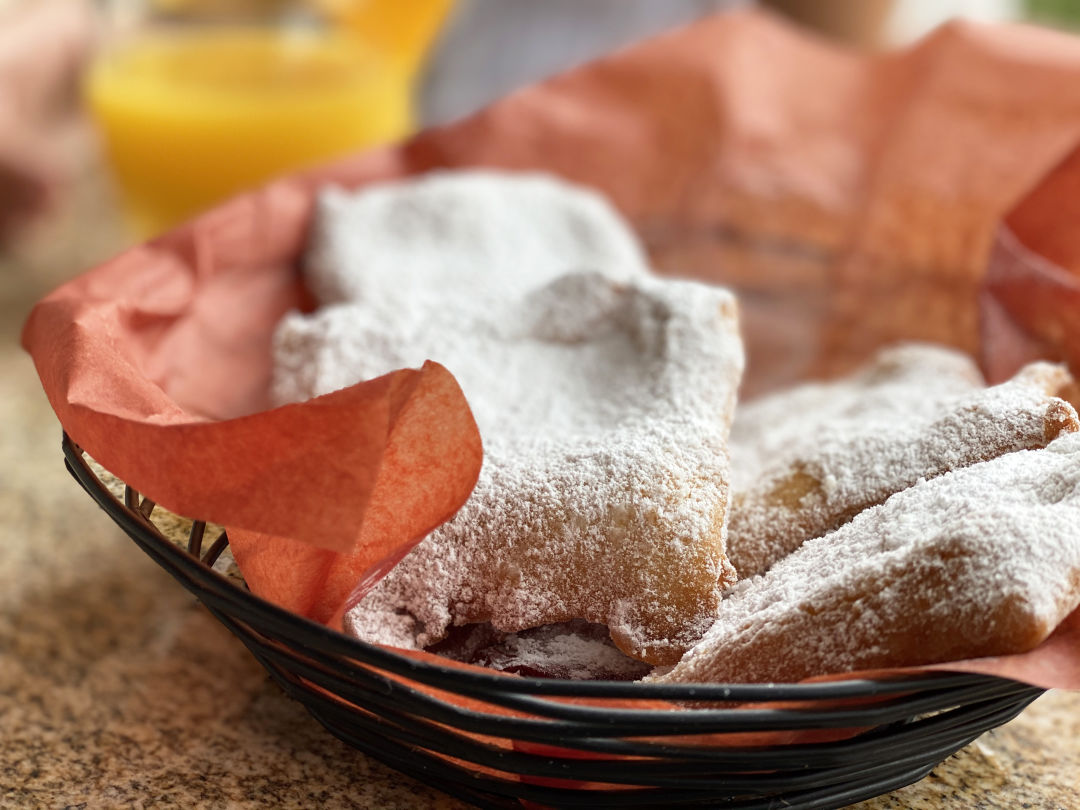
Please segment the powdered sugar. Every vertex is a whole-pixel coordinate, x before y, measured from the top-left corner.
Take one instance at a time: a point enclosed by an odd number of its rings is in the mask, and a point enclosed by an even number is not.
[[[1063,368],[1038,363],[1009,383],[984,389],[978,371],[967,357],[945,348],[912,344],[885,350],[856,376],[831,383],[805,385],[738,408],[731,438],[734,490],[729,533],[729,555],[740,576],[759,574],[808,539],[834,529],[864,509],[921,480],[1014,450],[1042,447],[1062,431],[1080,428],[1072,407],[1051,395],[1070,379]]]
[[[543,331],[543,323],[521,324],[516,318],[560,317],[558,306],[543,306],[541,286],[575,270],[586,270],[620,282],[642,277],[648,272],[638,240],[601,196],[543,175],[471,171],[430,174],[416,180],[372,187],[355,194],[328,187],[320,195],[304,270],[306,281],[321,307],[314,320],[298,313],[288,314],[276,333],[273,399],[281,403],[301,400],[400,368],[420,365],[425,360],[470,353],[475,343],[514,337],[517,332]],[[601,301],[572,314],[605,311]],[[540,299],[538,309],[528,307],[523,300],[531,293]],[[577,328],[578,324],[551,323],[555,331]],[[503,386],[484,384],[483,389],[498,392]],[[492,367],[488,380],[502,373]],[[605,294],[596,284],[592,293]]]
[[[359,238],[390,216],[378,205],[373,215],[361,198],[332,198],[321,219],[312,253],[317,289],[339,301],[309,316],[291,315],[280,326],[276,343],[276,392],[283,401],[306,398],[430,358],[444,363],[462,384],[485,441],[485,465],[474,493],[456,517],[422,542],[346,616],[346,627],[364,639],[401,646],[423,646],[441,638],[449,625],[488,621],[507,631],[576,618],[607,624],[621,649],[648,660],[672,662],[705,630],[719,599],[718,585],[732,580],[722,552],[728,471],[726,438],[742,361],[732,297],[726,291],[686,282],[661,281],[646,275],[633,236],[594,196],[548,181],[465,173],[377,191],[414,214],[406,229],[381,234],[379,262],[364,262]],[[439,216],[448,199],[461,207],[446,223]],[[404,255],[402,273],[383,261],[387,255]]]
[[[1024,651],[1038,644],[1080,601],[1080,433],[1060,437],[1045,449],[1015,452],[922,482],[863,512],[837,531],[809,541],[762,576],[740,582],[723,601],[717,621],[704,637],[661,682],[795,680],[817,674],[866,668],[915,664]]]
[[[739,402],[730,438],[733,463],[732,484],[736,491],[746,490],[758,480],[776,459],[793,453],[795,448],[817,447],[816,431],[823,422],[834,434],[837,430],[829,425],[840,423],[848,430],[857,429],[858,422],[869,417],[877,424],[910,418],[929,421],[939,414],[942,401],[984,388],[984,378],[970,357],[958,351],[931,344],[908,343],[885,348],[855,374],[835,381],[804,383],[749,402]]]
[[[417,296],[441,303],[451,310],[488,310],[499,307],[559,275],[582,269],[599,270],[616,279],[645,274],[647,265],[637,239],[601,195],[545,175],[472,171],[432,173],[415,180],[371,187],[357,194],[329,188],[320,195],[305,270],[306,281],[320,303],[364,302],[375,310],[410,321],[422,319],[429,313],[416,306]]]

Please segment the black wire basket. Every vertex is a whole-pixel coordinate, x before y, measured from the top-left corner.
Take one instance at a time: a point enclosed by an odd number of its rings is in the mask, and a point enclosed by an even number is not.
[[[664,685],[607,681],[584,682],[487,674],[428,663],[354,639],[270,604],[212,567],[229,542],[223,531],[204,549],[205,522],[193,521],[186,550],[167,539],[152,520],[155,504],[127,487],[122,500],[115,496],[66,434],[62,442],[67,468],[88,493],[143,550],[193,594],[242,641],[288,695],[300,701],[337,738],[400,771],[477,806],[495,808],[713,807],[745,810],[838,808],[918,781],[943,760],[990,729],[1011,720],[1044,690],[993,676],[942,673],[895,680],[852,680],[815,684]]]

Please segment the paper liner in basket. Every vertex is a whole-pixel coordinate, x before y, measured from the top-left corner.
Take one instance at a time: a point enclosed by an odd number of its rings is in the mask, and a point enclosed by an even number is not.
[[[156,242],[132,250],[57,290],[34,309],[23,334],[53,406],[70,435],[113,472],[169,509],[225,524],[251,589],[271,600],[324,621],[332,620],[352,586],[367,572],[369,582],[465,500],[480,466],[480,444],[465,402],[448,372],[434,364],[370,381],[305,404],[266,411],[270,332],[285,309],[306,304],[297,275],[316,188],[328,180],[349,188],[438,168],[479,166],[550,171],[605,192],[639,232],[660,272],[729,284],[739,293],[750,363],[744,397],[808,377],[846,372],[885,342],[924,338],[979,352],[979,294],[996,224],[1020,194],[1066,155],[1080,135],[1080,42],[1064,35],[1025,27],[947,26],[906,51],[877,57],[840,50],[756,12],[710,17],[517,93],[456,125],[429,131],[404,144],[282,181],[229,203]],[[986,360],[1033,350],[1015,329],[987,335]],[[1073,655],[1043,685],[1075,685],[1080,664]],[[1039,352],[1054,342],[1039,334]]]
[[[303,551],[277,563],[270,589],[302,589],[308,601],[289,600],[295,609],[326,620],[344,597],[329,590],[347,569],[351,577],[346,593],[364,576],[379,571],[456,510],[474,486],[481,462],[480,440],[468,406],[454,378],[436,363],[394,373],[300,404],[264,411],[269,367],[269,339],[275,323],[287,309],[304,303],[294,266],[301,243],[303,210],[311,196],[286,183],[266,192],[241,199],[148,246],[136,248],[66,284],[37,305],[25,326],[23,341],[33,355],[46,392],[66,431],[101,464],[145,495],[173,511],[236,527],[238,558],[249,533],[266,537],[250,564],[252,588],[268,573],[261,550],[296,545]]]

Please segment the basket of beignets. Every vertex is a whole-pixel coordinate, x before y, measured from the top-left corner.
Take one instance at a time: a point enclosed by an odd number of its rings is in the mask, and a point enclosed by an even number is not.
[[[1036,30],[950,25],[902,53],[870,57],[845,52],[756,13],[709,18],[514,94],[466,120],[329,167],[277,181],[78,277],[39,303],[23,334],[63,428],[66,461],[76,478],[137,543],[203,601],[333,734],[394,766],[482,806],[838,807],[909,783],[1049,688],[1080,686],[1080,439],[1078,361],[1080,164],[1072,111],[1080,93],[1061,57],[1080,42]]]

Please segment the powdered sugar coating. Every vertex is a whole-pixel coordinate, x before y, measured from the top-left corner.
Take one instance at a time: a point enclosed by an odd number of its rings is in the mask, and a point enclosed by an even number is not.
[[[716,623],[671,671],[655,679],[665,682],[791,681],[825,673],[920,664],[1026,651],[1039,644],[1080,602],[1080,433],[1063,434],[1045,449],[1018,451],[922,482],[863,512],[837,531],[809,541],[762,576],[742,581],[723,600]]]
[[[556,280],[556,287],[595,288],[600,294],[530,296],[523,310],[494,328],[486,322],[471,329],[457,317],[452,327],[433,316],[429,332],[398,337],[394,352],[412,347],[413,359],[395,356],[394,362],[410,365],[428,356],[440,359],[457,377],[471,403],[485,443],[485,463],[473,495],[455,517],[420,544],[347,617],[347,626],[359,636],[401,646],[425,645],[440,638],[449,624],[488,621],[505,631],[576,618],[607,624],[624,651],[643,657],[675,657],[706,628],[717,599],[717,584],[732,579],[723,565],[723,520],[728,476],[726,442],[739,356],[732,298],[725,292],[687,283],[643,281],[628,287],[593,274]],[[354,343],[344,336],[356,309],[331,306],[305,322],[309,329],[306,356],[319,358],[321,346],[334,354],[333,363],[316,362],[317,367],[350,368],[357,378],[373,373],[371,343],[361,331]],[[416,619],[415,638],[386,638],[386,615],[404,610]],[[564,318],[576,324],[572,333],[550,331]],[[544,323],[542,340],[528,325]],[[508,334],[509,324],[522,325],[526,331]]]
[[[418,246],[429,237],[420,219],[398,237],[410,243],[412,268],[402,276],[352,262],[347,250],[332,261],[330,247],[315,248],[323,275],[333,270],[343,278],[334,289],[356,296],[354,301],[329,305],[309,316],[289,315],[276,336],[276,392],[282,401],[306,398],[430,358],[442,362],[457,378],[471,404],[485,444],[485,462],[476,490],[455,518],[431,534],[345,616],[346,629],[367,640],[404,647],[424,646],[440,639],[450,625],[489,621],[505,632],[578,618],[607,625],[620,650],[652,662],[673,662],[709,626],[722,587],[734,580],[723,553],[728,467],[726,440],[743,361],[733,299],[727,291],[688,282],[663,281],[648,276],[628,251],[607,251],[626,263],[557,275],[554,264],[519,255],[542,246],[523,242],[513,263],[503,249],[477,253],[468,275],[477,295],[459,290],[454,270],[447,280],[439,238],[425,260]],[[362,230],[351,206],[326,214],[319,232]],[[611,221],[593,221],[587,244],[633,239],[625,229],[598,240],[593,231],[611,229]],[[463,175],[458,182],[513,186],[518,180]],[[566,271],[577,270],[589,251],[583,249]],[[399,295],[401,284],[416,285],[412,298]],[[527,206],[520,216],[536,216]]]
[[[587,270],[624,282],[649,274],[637,237],[601,195],[544,174],[510,174],[483,170],[432,173],[412,180],[371,187],[354,193],[331,187],[320,192],[304,268],[305,281],[322,308],[354,304],[351,314],[341,313],[318,328],[329,331],[318,354],[306,346],[311,328],[300,313],[287,314],[275,335],[272,397],[278,404],[297,401],[417,362],[416,344],[435,331],[442,336],[430,357],[438,358],[442,342],[454,340],[460,316],[469,322],[467,329],[501,330],[491,317],[482,325],[471,313],[497,313],[512,305],[520,317],[534,317],[520,301],[547,283],[574,270]],[[345,356],[331,345],[337,341],[366,348]]]
[[[929,420],[938,415],[942,401],[981,389],[985,384],[982,374],[969,356],[956,350],[934,344],[904,343],[882,349],[862,368],[848,377],[833,381],[804,383],[738,405],[730,437],[733,466],[733,490],[746,490],[760,478],[774,460],[793,452],[792,445],[818,445],[813,435],[820,424],[831,422],[856,422],[867,414],[874,420],[912,418]]]
[[[1073,408],[1052,395],[1071,379],[1062,367],[1036,363],[1012,381],[985,389],[977,369],[968,357],[942,347],[908,344],[884,350],[858,374],[840,381],[805,385],[738,408],[731,436],[734,493],[729,526],[729,557],[742,578],[763,572],[806,540],[837,528],[862,510],[919,481],[1009,452],[1044,446],[1060,432],[1080,428]]]
[[[427,315],[415,305],[417,296],[439,296],[450,309],[497,307],[558,276],[574,270],[597,270],[620,279],[645,274],[647,265],[638,240],[602,195],[543,174],[473,170],[431,173],[412,180],[370,187],[356,194],[329,187],[320,194],[305,266],[305,280],[321,305],[361,300],[382,312],[409,320]]]

